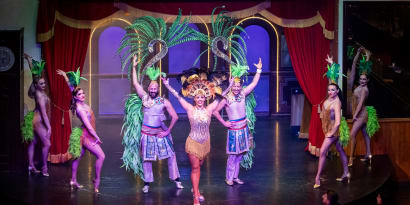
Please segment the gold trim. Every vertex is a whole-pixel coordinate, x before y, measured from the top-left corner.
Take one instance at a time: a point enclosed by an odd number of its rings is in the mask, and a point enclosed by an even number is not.
[[[121,9],[111,15],[99,20],[78,20],[65,16],[56,10],[55,14],[54,23],[51,29],[43,33],[37,33],[37,42],[45,42],[52,38],[54,34],[55,21],[57,20],[68,26],[79,29],[93,29],[102,23],[108,20],[118,18],[124,18],[131,19],[131,17],[152,16],[167,19],[167,21],[174,21],[178,15],[172,15],[148,11],[132,7],[124,3],[118,3],[117,7]],[[273,14],[266,9],[272,6],[270,2],[263,2],[247,9],[240,10],[227,13],[226,15],[238,19],[245,18],[259,13],[260,14],[274,23],[283,27],[298,28],[310,27],[318,23],[322,26],[324,36],[330,40],[334,39],[334,31],[330,31],[325,28],[326,23],[319,12],[313,17],[305,19],[289,19],[281,18]],[[212,23],[211,15],[194,15],[196,16],[191,16],[190,23]],[[181,17],[184,18],[189,18],[188,14]],[[132,12],[133,16],[128,15]]]
[[[71,158],[72,160],[72,155],[67,151],[66,153],[56,154],[52,154],[54,155],[50,154],[48,156],[48,161],[54,164],[59,163],[64,163],[70,160]]]
[[[319,12],[317,12],[316,16],[310,17],[312,18],[302,19],[289,19],[281,18],[273,14],[267,10],[266,9],[259,12],[259,14],[260,14],[274,23],[283,27],[292,28],[303,28],[312,26],[318,23],[322,26],[324,35],[327,39],[332,40],[334,39],[334,31],[330,31],[326,29],[325,25],[327,24]]]

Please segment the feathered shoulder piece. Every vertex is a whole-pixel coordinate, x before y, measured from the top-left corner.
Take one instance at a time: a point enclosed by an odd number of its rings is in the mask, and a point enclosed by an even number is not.
[[[347,77],[344,75],[339,73],[340,69],[340,65],[336,63],[331,64],[333,65],[329,65],[328,63],[327,68],[328,69],[327,72],[323,75],[326,76],[329,80],[329,82],[333,83],[337,83],[339,76],[340,75],[345,76],[343,77]]]
[[[166,77],[166,74],[164,72],[160,72],[160,68],[159,67],[155,67],[153,66],[146,69],[145,74],[149,77],[151,81],[155,81],[157,80],[159,76]]]
[[[365,75],[369,75],[371,71],[373,63],[371,62],[373,61],[367,61],[365,55],[362,55],[362,59],[359,62],[359,73],[360,75],[364,74]]]
[[[31,70],[33,76],[40,77],[42,76],[42,73],[44,69],[45,63],[45,61],[43,60],[37,61],[33,59],[32,60],[32,64],[33,66]]]
[[[86,78],[82,77],[81,76],[80,70],[79,69],[81,68],[78,68],[76,72],[72,71],[66,72],[66,74],[69,80],[70,85],[74,87],[76,87],[80,84],[80,80],[83,79],[83,80],[87,80]]]

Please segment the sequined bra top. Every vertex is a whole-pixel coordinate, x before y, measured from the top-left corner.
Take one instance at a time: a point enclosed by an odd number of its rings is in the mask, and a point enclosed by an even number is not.
[[[193,114],[189,119],[191,127],[189,137],[197,142],[202,144],[203,143],[208,139],[210,135],[209,132],[209,127],[211,119],[210,118],[207,113],[206,109],[198,109],[194,108]]]

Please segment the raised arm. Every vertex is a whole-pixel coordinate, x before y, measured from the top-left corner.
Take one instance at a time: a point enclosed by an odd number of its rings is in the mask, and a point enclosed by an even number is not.
[[[169,126],[167,130],[163,132],[159,133],[158,137],[164,137],[169,135],[177,120],[178,120],[178,116],[174,109],[172,105],[169,101],[165,99],[164,102],[165,107],[167,111],[171,117],[171,121]]]
[[[74,88],[69,82],[69,80],[65,72],[59,69],[57,70],[57,74],[63,76],[71,92],[73,92]]]
[[[25,53],[24,54],[24,58],[26,59],[29,66],[30,70],[33,68],[32,61],[31,62],[32,57]]]
[[[251,83],[245,88],[244,87],[244,91],[243,91],[245,96],[249,94],[249,93],[253,91],[253,90],[256,86],[260,78],[260,77],[262,70],[262,62],[260,57],[259,60],[258,64],[253,63],[255,64],[254,65],[257,69],[257,71]]]
[[[80,119],[83,123],[86,128],[91,135],[96,139],[95,144],[99,142],[101,143],[101,141],[96,132],[94,128],[91,124],[91,123],[88,118],[86,112],[82,109],[77,108],[76,111],[77,114]]]
[[[368,90],[366,88],[362,88],[360,92],[361,92],[359,102],[356,108],[355,113],[353,113],[353,121],[357,120],[357,116],[361,110],[364,104],[365,99],[367,95]]]
[[[220,110],[223,109],[226,104],[226,99],[222,99],[224,100],[220,101],[213,113],[213,114],[225,127],[229,127],[231,126],[229,121],[225,121],[220,114]]]
[[[360,48],[357,51],[356,56],[355,56],[353,61],[351,70],[350,75],[349,75],[347,80],[348,88],[349,89],[351,90],[353,88],[355,76],[356,74],[356,68],[357,62],[360,56],[361,51],[365,48],[361,47],[358,47]]]
[[[161,77],[163,83],[165,87],[169,90],[172,95],[177,98],[183,108],[188,112],[192,110],[193,110],[193,106],[189,103],[182,97],[178,94],[179,93],[169,85],[169,79],[168,79]]]
[[[144,91],[144,90],[142,86],[138,83],[138,81],[136,73],[137,60],[137,56],[133,56],[133,60],[132,77],[132,81],[135,89],[140,98],[141,98],[146,95],[148,94]]]
[[[334,136],[337,131],[338,131],[341,119],[341,103],[339,99],[338,101],[334,103],[333,107],[335,115],[335,121],[333,126],[330,132],[326,133],[326,137],[330,137]]]
[[[42,120],[44,124],[47,129],[47,137],[50,137],[51,133],[51,127],[49,119],[47,114],[46,101],[46,100],[42,94],[38,93],[36,93],[36,98],[38,101],[40,109],[40,113],[42,118]]]

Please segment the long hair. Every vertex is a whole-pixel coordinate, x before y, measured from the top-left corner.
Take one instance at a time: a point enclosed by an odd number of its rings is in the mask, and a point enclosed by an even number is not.
[[[35,98],[36,88],[37,90],[36,86],[38,83],[41,78],[42,80],[42,77],[39,77],[33,76],[33,79],[31,84],[28,90],[28,96],[33,99]]]
[[[335,86],[338,91],[338,95],[337,93],[339,99],[341,103],[341,108],[343,108],[345,103],[344,100],[343,96],[343,92],[342,91],[338,85],[339,84],[334,83],[330,83],[328,86],[332,85]]]
[[[78,87],[76,87],[72,92],[72,97],[70,107],[70,109],[74,115],[75,112],[77,107],[76,102],[75,96],[77,95],[80,90],[82,90],[82,88]]]

